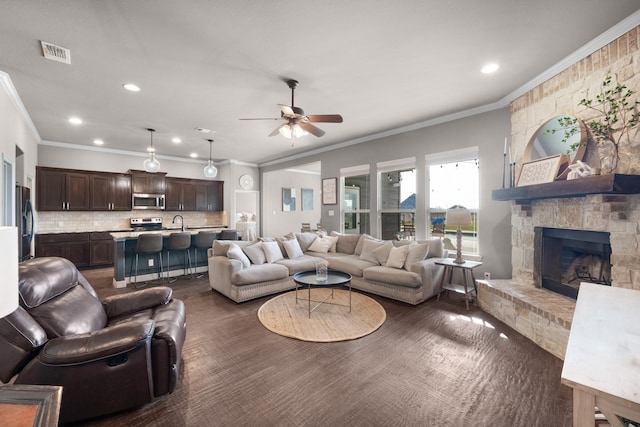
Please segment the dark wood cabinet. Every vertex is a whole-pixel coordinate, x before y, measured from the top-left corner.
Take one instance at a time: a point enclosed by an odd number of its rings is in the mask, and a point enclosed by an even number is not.
[[[196,184],[194,180],[179,178],[166,178],[165,205],[165,210],[196,211],[197,202],[197,197]]]
[[[92,267],[113,265],[114,261],[114,241],[112,236],[107,232],[96,232],[94,233],[90,233],[90,264]]]
[[[224,210],[224,181],[209,181],[208,202],[208,211],[220,211]]]
[[[36,242],[35,246],[36,252],[36,257],[55,256],[66,258],[75,264],[78,268],[91,266],[90,255],[90,244],[89,233],[56,233],[54,234],[40,234],[36,235]]]
[[[90,175],[90,210],[131,210],[132,206],[131,189],[131,175],[127,174],[95,173]]]
[[[113,265],[114,247],[114,242],[112,237],[109,232],[82,232],[78,233],[63,233],[37,234],[35,246],[37,257],[54,256],[66,258],[75,264],[77,268],[89,267],[108,266]]]
[[[132,178],[132,192],[140,194],[165,194],[166,188],[165,173],[150,173],[142,171],[130,170]]]
[[[89,198],[89,174],[79,171],[71,171],[62,169],[37,167],[36,172],[37,198],[37,210],[44,211],[60,211],[65,210],[76,211],[89,210],[90,201]]]

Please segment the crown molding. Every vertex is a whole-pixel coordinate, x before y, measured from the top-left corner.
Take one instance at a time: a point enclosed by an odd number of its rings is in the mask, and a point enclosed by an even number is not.
[[[27,128],[38,143],[42,140],[24,105],[10,77],[6,72],[0,71],[0,84],[7,94]]]

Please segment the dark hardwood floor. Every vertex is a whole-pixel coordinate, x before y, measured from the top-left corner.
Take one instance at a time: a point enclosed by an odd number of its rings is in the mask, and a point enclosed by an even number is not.
[[[141,408],[85,422],[87,426],[423,426],[571,426],[571,390],[559,382],[563,362],[475,306],[468,312],[458,296],[444,297],[439,303],[432,299],[416,307],[372,295],[387,311],[387,320],[377,332],[357,340],[335,343],[310,343],[287,338],[269,332],[258,321],[257,310],[268,297],[237,305],[209,288],[208,278],[195,280],[179,280],[172,284],[175,297],[185,300],[188,316],[188,330],[179,382],[175,392]],[[119,292],[110,288],[109,269],[83,271],[84,275],[95,285],[101,295]]]

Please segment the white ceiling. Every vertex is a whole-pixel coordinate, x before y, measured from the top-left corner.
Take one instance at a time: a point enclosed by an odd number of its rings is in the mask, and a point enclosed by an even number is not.
[[[145,128],[155,128],[154,144],[159,155],[187,158],[192,151],[206,160],[209,154],[208,136],[194,131],[197,126],[215,130],[213,158],[262,163],[335,144],[364,139],[371,135],[428,121],[465,110],[503,104],[520,89],[639,9],[638,0],[454,0],[446,1],[422,0],[234,1],[195,0],[77,1],[0,0],[0,70],[9,74],[42,140],[92,146],[96,137],[105,141],[103,148],[145,153],[150,140]],[[294,102],[309,114],[343,114],[344,124],[319,123],[326,135],[320,138],[309,135],[297,140],[295,146],[281,136],[267,137],[280,121],[239,121],[248,117],[279,117],[278,103],[290,104],[290,91],[284,81],[291,78],[300,81]],[[43,59],[40,39],[70,49],[72,65]],[[480,74],[480,68],[488,62],[498,62],[501,68],[493,75]],[[123,90],[121,84],[134,81],[142,90],[136,94]],[[85,120],[81,126],[71,126],[66,119],[74,114]],[[183,138],[180,145],[170,142],[175,135]]]

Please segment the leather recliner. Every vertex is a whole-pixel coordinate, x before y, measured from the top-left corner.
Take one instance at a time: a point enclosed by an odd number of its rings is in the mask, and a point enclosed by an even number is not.
[[[168,287],[156,287],[112,296],[100,301],[94,289],[69,260],[57,257],[42,257],[23,262],[19,267],[20,308],[0,321],[0,380],[6,384],[15,376],[14,384],[63,385],[60,422],[76,421],[114,412],[151,402],[156,397],[173,392],[178,379],[182,349],[186,334],[186,316],[184,302],[172,298],[172,290]]]

